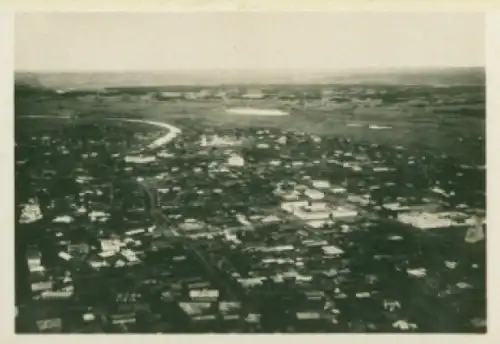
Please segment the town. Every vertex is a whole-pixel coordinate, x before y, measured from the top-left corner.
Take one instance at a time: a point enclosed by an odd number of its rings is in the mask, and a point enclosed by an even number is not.
[[[70,115],[27,113],[16,118],[16,325],[19,332],[112,333],[247,332],[315,332],[482,331],[485,317],[485,180],[484,155],[473,160],[415,145],[396,145],[270,125],[210,126],[186,116],[168,120]],[[257,104],[276,102],[260,90],[231,95],[216,89],[181,92],[159,92],[154,99],[141,94],[126,95],[147,102],[172,102],[176,106],[212,95],[232,104],[233,116],[286,116],[298,106],[314,111],[353,97],[340,86],[338,91],[321,89],[305,103],[291,92],[283,92],[280,110],[259,110]],[[387,90],[357,89],[361,98],[372,97],[355,106],[375,110],[384,103]],[[367,124],[352,118],[344,125],[374,132],[391,132],[390,124]],[[86,97],[99,104],[108,93],[75,95],[60,90],[49,97]],[[431,102],[423,96],[418,105],[412,94],[413,104],[399,99],[406,106],[438,106],[446,102],[446,96]],[[459,137],[469,144],[485,145],[482,137]],[[123,97],[112,90],[109,97]]]

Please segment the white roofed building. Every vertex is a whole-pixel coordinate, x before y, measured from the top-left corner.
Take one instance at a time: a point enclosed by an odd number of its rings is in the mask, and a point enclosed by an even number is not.
[[[239,155],[234,153],[228,158],[227,163],[228,165],[232,167],[241,167],[245,165],[245,160]]]
[[[333,209],[331,212],[331,217],[335,219],[336,218],[350,218],[355,217],[358,215],[358,211],[354,209],[352,209],[341,207],[340,207]]]
[[[330,182],[326,180],[313,180],[312,183],[313,187],[317,189],[326,189],[330,188]]]
[[[156,161],[156,157],[154,156],[126,156],[125,158],[125,162],[130,163],[142,164],[151,163]]]
[[[398,214],[397,219],[401,222],[423,230],[443,228],[453,227],[470,226],[474,226],[477,220],[462,213],[454,212],[442,212],[438,213],[422,212],[406,212]]]
[[[195,289],[189,291],[189,295],[191,299],[199,301],[216,301],[219,297],[219,290],[215,289]]]
[[[308,197],[309,199],[314,200],[320,200],[324,198],[325,194],[322,192],[318,190],[314,189],[307,189],[306,191],[305,189],[304,195]]]

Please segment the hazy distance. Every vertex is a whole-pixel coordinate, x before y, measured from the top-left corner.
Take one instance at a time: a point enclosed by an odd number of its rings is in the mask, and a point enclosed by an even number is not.
[[[98,13],[33,13],[15,14],[15,64],[18,71],[56,72],[65,71],[83,72],[140,71],[225,71],[269,72],[276,69],[290,71],[328,71],[368,69],[484,66],[484,15],[480,13],[417,13],[347,12],[325,13],[313,12],[239,13],[235,12],[161,13]]]

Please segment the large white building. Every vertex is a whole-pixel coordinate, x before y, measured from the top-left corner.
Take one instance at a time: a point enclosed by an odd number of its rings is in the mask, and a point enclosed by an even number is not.
[[[322,192],[318,190],[314,189],[307,189],[304,193],[305,196],[312,200],[320,200],[324,198],[325,194]]]
[[[406,212],[398,214],[397,219],[401,222],[423,230],[455,227],[468,226],[472,226],[476,224],[476,220],[462,213],[456,212],[440,212],[436,213],[426,212]]]
[[[238,155],[233,153],[228,159],[227,164],[232,167],[241,167],[245,165],[245,161],[242,157]]]

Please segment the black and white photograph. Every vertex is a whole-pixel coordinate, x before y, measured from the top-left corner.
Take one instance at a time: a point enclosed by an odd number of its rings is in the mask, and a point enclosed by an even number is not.
[[[16,334],[296,334],[410,333],[487,334],[486,245],[486,123],[485,14],[480,12],[203,12],[27,12],[14,14],[14,56],[15,290],[15,330]]]

